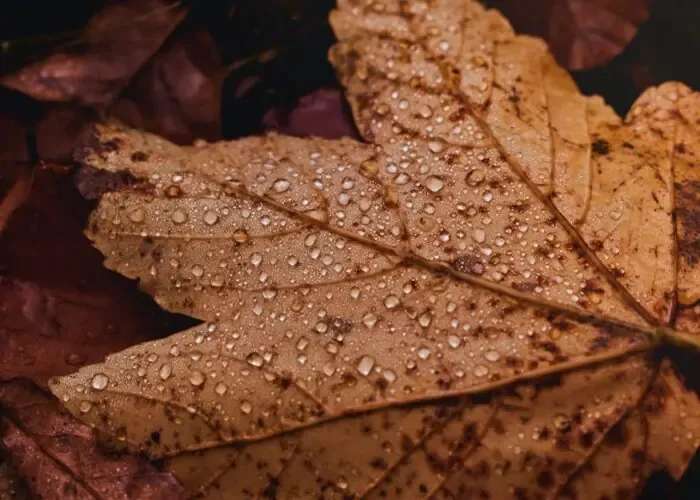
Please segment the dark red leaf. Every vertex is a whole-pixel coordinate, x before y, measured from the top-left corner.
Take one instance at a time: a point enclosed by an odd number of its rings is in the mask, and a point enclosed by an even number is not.
[[[185,497],[183,489],[171,474],[159,471],[145,459],[130,455],[110,454],[99,448],[89,427],[79,422],[63,409],[58,401],[26,380],[15,380],[0,384],[0,450],[9,460],[14,470],[23,476],[34,497],[48,499],[85,498],[132,499],[179,499]]]

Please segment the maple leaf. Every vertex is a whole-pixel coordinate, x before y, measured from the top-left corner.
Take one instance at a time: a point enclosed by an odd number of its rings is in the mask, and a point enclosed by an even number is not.
[[[13,466],[26,480],[35,498],[158,498],[169,499],[184,498],[182,489],[171,474],[158,471],[142,458],[126,455],[111,455],[99,449],[93,439],[91,430],[64,410],[57,401],[27,381],[17,380],[0,383],[0,448]],[[18,488],[11,482],[6,488],[12,491]],[[0,478],[0,499],[3,492]],[[15,498],[16,492],[7,498]]]
[[[664,468],[678,479],[699,446],[700,402],[684,385],[659,345],[698,346],[697,173],[693,168],[697,147],[698,94],[674,82],[645,92],[624,122],[597,97],[583,97],[540,40],[516,36],[504,18],[472,1],[399,2],[388,0],[360,6],[342,1],[330,20],[340,42],[330,52],[366,144],[350,140],[299,139],[275,136],[181,148],[155,136],[113,124],[98,126],[96,140],[79,153],[80,159],[110,186],[88,223],[87,234],[106,257],[105,265],[139,282],[164,307],[208,322],[162,340],[137,345],[52,383],[52,390],[76,416],[155,458],[163,458],[190,493],[212,498],[287,497],[588,497],[633,495],[652,471]]]

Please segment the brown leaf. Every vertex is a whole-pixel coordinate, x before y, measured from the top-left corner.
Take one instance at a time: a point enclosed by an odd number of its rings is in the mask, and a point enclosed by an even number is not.
[[[92,18],[80,40],[66,44],[62,51],[58,51],[47,58],[25,67],[16,73],[0,78],[0,84],[16,89],[40,100],[51,101],[76,101],[84,105],[103,109],[116,99],[142,65],[156,52],[163,42],[184,18],[184,12],[178,2],[125,0],[117,3],[112,3]]]
[[[0,449],[9,459],[17,471],[22,474],[35,497],[48,499],[83,498],[90,499],[99,498],[122,499],[132,498],[174,499],[185,498],[181,487],[171,474],[158,471],[144,459],[133,456],[109,454],[97,447],[90,429],[66,412],[55,399],[44,393],[27,381],[18,380],[0,384]]]
[[[597,97],[583,97],[540,40],[515,36],[504,18],[472,1],[439,0],[429,4],[386,0],[362,7],[343,1],[330,19],[339,40],[330,55],[346,90],[360,134],[371,144],[274,136],[185,148],[115,124],[101,126],[79,157],[111,191],[102,196],[86,232],[106,257],[106,266],[134,279],[163,306],[209,322],[168,338],[136,346],[52,383],[52,389],[75,415],[159,459],[164,457],[190,493],[207,497],[404,498],[485,496],[529,498],[620,495],[638,490],[650,473],[663,467],[679,478],[700,444],[700,404],[664,358],[664,343],[697,349],[700,326],[692,312],[698,287],[697,222],[688,199],[698,175],[692,163],[699,142],[696,126],[700,95],[674,82],[644,93],[624,122]]]
[[[651,7],[651,0],[539,0],[523,2],[522,0],[487,0],[485,3],[502,11],[519,31],[539,35],[548,41],[557,60],[562,64],[573,70],[589,69],[607,63],[621,52],[634,38],[640,24],[648,18]]]

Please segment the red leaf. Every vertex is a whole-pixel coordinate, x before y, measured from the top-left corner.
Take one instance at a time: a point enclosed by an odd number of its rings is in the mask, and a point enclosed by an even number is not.
[[[607,63],[621,52],[637,33],[638,26],[648,18],[651,6],[651,0],[532,0],[526,2],[522,0],[489,0],[488,4],[502,11],[509,19],[518,31],[538,35],[546,39],[559,62],[574,70],[587,69]]]
[[[146,460],[135,456],[108,454],[97,446],[91,429],[74,418],[60,406],[56,399],[42,392],[27,380],[16,380],[0,384],[0,449],[9,460],[14,470],[25,478],[28,487],[36,497],[63,499],[67,498],[152,499],[177,499],[185,497],[182,488],[171,474],[159,471]]]

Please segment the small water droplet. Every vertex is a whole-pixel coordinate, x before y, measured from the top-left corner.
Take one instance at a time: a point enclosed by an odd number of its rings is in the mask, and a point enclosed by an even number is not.
[[[200,386],[205,383],[206,377],[201,371],[195,370],[190,374],[189,380],[192,385],[196,387]]]
[[[145,215],[146,215],[144,210],[140,208],[138,208],[131,212],[128,217],[132,221],[136,223],[143,223],[145,219]]]
[[[454,335],[451,335],[447,337],[447,341],[450,346],[450,347],[455,348],[459,347],[461,340],[460,338]]]
[[[385,369],[383,373],[383,376],[386,381],[387,379],[387,382],[391,383],[395,381],[397,377],[395,372],[393,370],[389,369]]]
[[[180,209],[176,209],[172,214],[172,221],[176,224],[181,224],[185,223],[188,219],[188,215],[187,214],[184,210]]]
[[[378,320],[377,316],[372,313],[367,313],[363,318],[362,320],[365,325],[369,328],[371,328],[375,326]]]
[[[444,186],[444,182],[439,178],[434,176],[430,176],[425,180],[425,185],[431,192],[436,193],[442,190]]]
[[[275,192],[280,193],[286,192],[290,187],[291,185],[289,181],[285,179],[277,179],[273,184],[273,188]]]
[[[485,179],[485,174],[483,170],[479,169],[475,169],[468,173],[466,177],[466,183],[469,185],[474,187],[480,185]]]
[[[215,387],[215,391],[218,395],[222,396],[227,392],[228,388],[225,384],[221,383],[218,383]]]
[[[167,364],[164,364],[160,367],[159,372],[159,377],[163,380],[167,380],[170,376],[172,372],[172,370],[171,365]]]
[[[438,153],[442,152],[445,148],[445,143],[442,141],[440,141],[435,140],[428,143],[428,147],[430,151],[437,154]]]
[[[384,304],[387,309],[392,309],[398,306],[400,302],[398,297],[394,295],[389,295],[384,299]]]
[[[252,366],[257,367],[261,367],[263,364],[264,360],[262,356],[258,353],[256,352],[252,352],[254,353],[251,353],[247,356],[246,361]]]
[[[423,360],[425,360],[429,358],[431,354],[431,353],[430,349],[424,346],[420,348],[419,348],[417,352],[418,357]]]
[[[472,236],[474,240],[478,243],[482,243],[485,241],[486,235],[485,231],[481,229],[477,229],[473,232]]]
[[[192,274],[196,277],[200,277],[203,275],[204,271],[203,267],[199,265],[196,264],[192,266],[191,270]]]
[[[212,211],[207,211],[204,215],[203,219],[206,224],[208,225],[212,225],[216,224],[219,219],[219,215]]]
[[[240,407],[241,412],[245,414],[250,414],[252,410],[252,405],[249,401],[245,400],[241,402]]]
[[[497,351],[493,350],[489,350],[484,355],[487,360],[491,362],[495,362],[499,360],[500,359],[500,355]]]
[[[92,403],[88,401],[81,401],[79,405],[79,409],[81,413],[87,413],[91,410],[92,406]]]
[[[244,243],[249,240],[249,236],[248,234],[245,230],[239,229],[240,230],[236,230],[233,234],[233,238],[235,242],[240,243]]]
[[[489,371],[487,367],[482,365],[478,365],[474,370],[474,375],[477,377],[483,377],[487,375]]]
[[[432,315],[428,312],[424,312],[419,316],[418,321],[421,326],[425,328],[426,328],[431,324],[432,320]]]
[[[359,359],[357,367],[358,370],[362,375],[367,376],[370,374],[375,362],[373,357],[366,355]]]
[[[251,264],[256,267],[259,266],[263,259],[262,255],[258,253],[255,253],[251,255]]]

